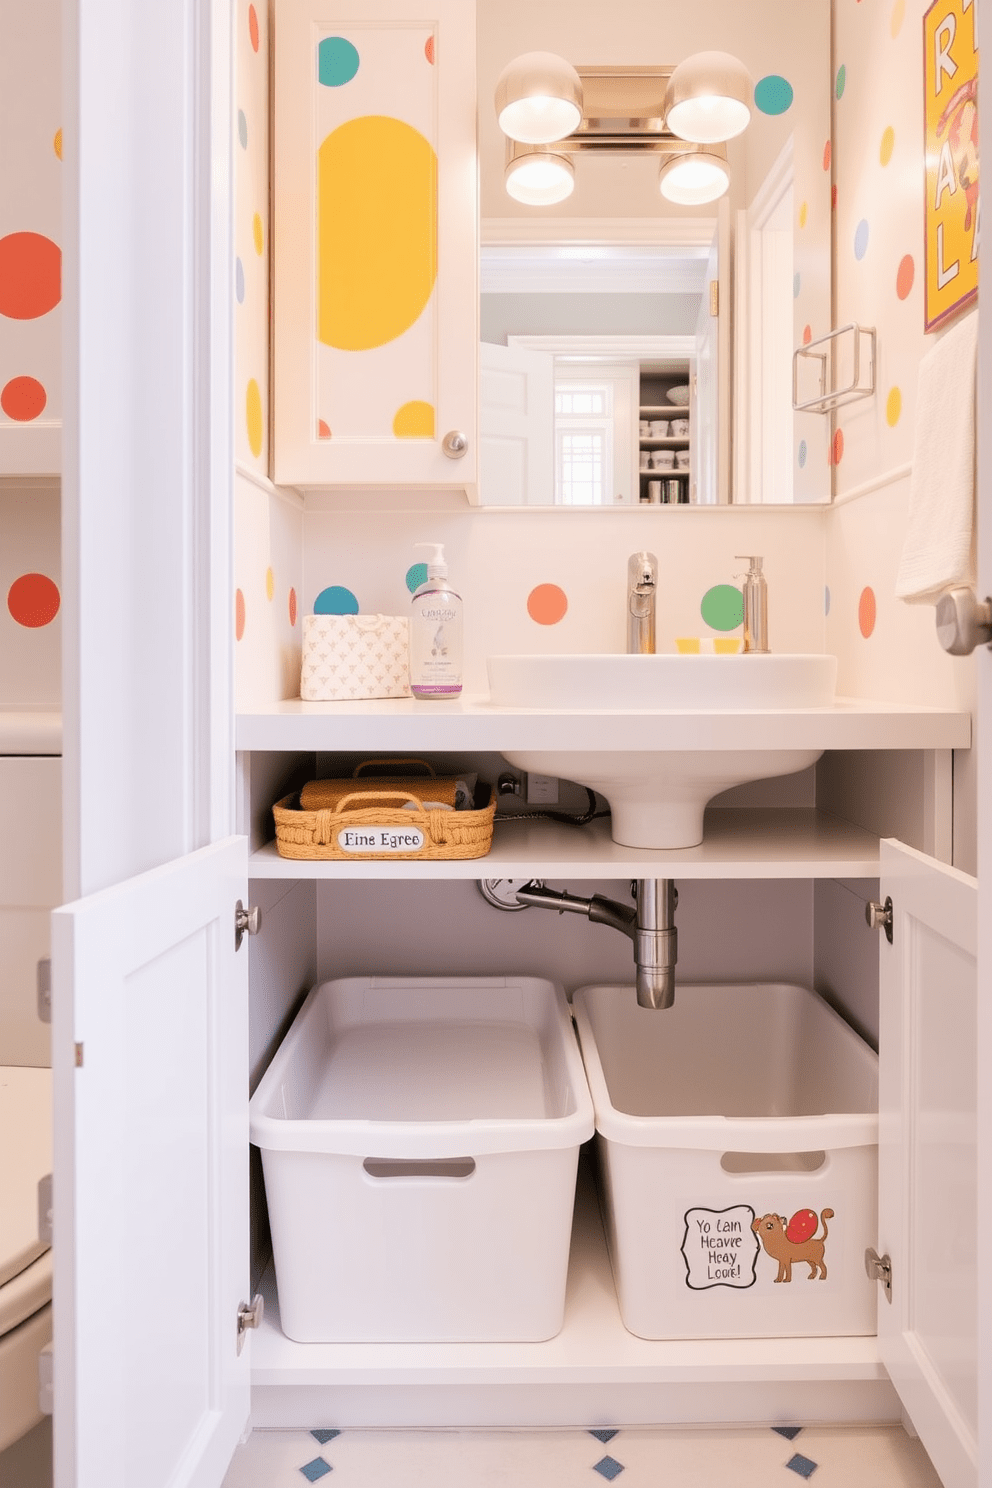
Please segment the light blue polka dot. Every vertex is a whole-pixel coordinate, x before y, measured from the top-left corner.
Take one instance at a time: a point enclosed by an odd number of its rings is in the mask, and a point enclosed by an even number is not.
[[[346,615],[359,613],[359,603],[353,592],[342,586],[331,586],[321,591],[314,602],[313,613],[327,615]]]
[[[800,442],[798,453],[798,462],[800,469],[804,468],[807,461],[808,452],[806,440]]]
[[[867,219],[862,219],[857,226],[854,239],[854,252],[857,260],[862,260],[866,254],[869,238],[869,225]]]
[[[406,586],[411,594],[428,580],[428,568],[426,563],[417,563],[409,568],[405,577]]]
[[[794,90],[786,78],[776,75],[769,75],[761,79],[755,86],[754,95],[755,104],[759,111],[770,116],[780,115],[788,111],[794,101]]]
[[[357,49],[351,42],[340,36],[323,38],[318,45],[318,77],[320,84],[330,87],[338,87],[350,82],[358,71],[360,59]]]
[[[243,111],[239,109],[238,114],[238,136],[242,148],[247,149],[248,136],[246,116]]]
[[[243,303],[245,294],[245,281],[243,264],[239,256],[236,260],[235,281],[236,295],[238,303]]]
[[[798,299],[801,288],[801,276],[799,272],[794,273],[793,288],[793,292],[794,298]]]
[[[829,586],[824,586],[824,614],[829,616],[831,603],[831,596]]]

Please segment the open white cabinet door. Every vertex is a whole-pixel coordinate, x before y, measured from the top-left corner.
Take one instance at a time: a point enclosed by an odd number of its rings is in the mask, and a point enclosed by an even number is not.
[[[55,1091],[54,1294],[56,1450],[55,1479],[60,1488],[217,1488],[249,1416],[249,1347],[239,1350],[238,1311],[249,1300],[247,1070],[247,942],[235,951],[235,905],[247,901],[247,840],[238,836],[56,910],[53,919]]]
[[[973,1488],[978,1481],[977,1305],[979,1237],[977,1225],[977,1069],[977,880],[896,842],[882,841],[880,863],[881,899],[892,898],[892,945],[882,941],[880,955],[880,1058],[879,1255],[891,1260],[891,1302],[878,1293],[879,1353],[945,1488]]]
[[[691,502],[701,504],[727,503],[730,498],[730,418],[731,347],[730,328],[730,230],[729,207],[725,199],[718,204],[718,219],[708,258],[705,287],[701,299],[695,334],[694,371],[691,381],[690,434]]]
[[[554,357],[548,353],[518,346],[503,346],[484,342],[480,344],[480,503],[486,505],[547,505],[554,501]]]

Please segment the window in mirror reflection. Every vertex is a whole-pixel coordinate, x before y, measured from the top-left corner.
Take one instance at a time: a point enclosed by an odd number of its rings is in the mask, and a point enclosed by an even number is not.
[[[608,477],[613,465],[612,437],[613,407],[612,386],[606,382],[585,384],[577,383],[555,383],[555,500],[559,505],[603,505],[611,482]]]

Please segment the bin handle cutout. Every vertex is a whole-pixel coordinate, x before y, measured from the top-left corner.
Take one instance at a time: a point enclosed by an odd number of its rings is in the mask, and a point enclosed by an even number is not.
[[[369,1176],[379,1179],[410,1178],[438,1178],[463,1180],[469,1178],[476,1170],[475,1160],[470,1157],[411,1159],[383,1159],[370,1157],[363,1160],[363,1169]]]
[[[826,1152],[821,1150],[804,1152],[756,1152],[734,1151],[724,1152],[720,1160],[721,1168],[728,1173],[741,1174],[774,1173],[814,1173],[826,1164]]]

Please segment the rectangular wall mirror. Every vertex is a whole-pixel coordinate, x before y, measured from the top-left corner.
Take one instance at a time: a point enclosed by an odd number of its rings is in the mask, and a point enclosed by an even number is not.
[[[600,0],[573,0],[564,13],[521,0],[477,0],[482,238],[480,288],[481,502],[486,505],[611,507],[651,504],[806,503],[830,500],[829,417],[792,410],[792,358],[795,347],[831,329],[830,0],[751,0],[746,7],[728,0],[617,0],[605,16]],[[696,208],[671,204],[660,195],[658,155],[575,151],[573,193],[555,206],[529,207],[508,195],[504,182],[510,147],[497,122],[494,95],[499,74],[517,55],[552,51],[579,68],[672,67],[690,55],[715,49],[731,53],[751,74],[751,118],[744,132],[724,145],[730,187],[718,201]]]

